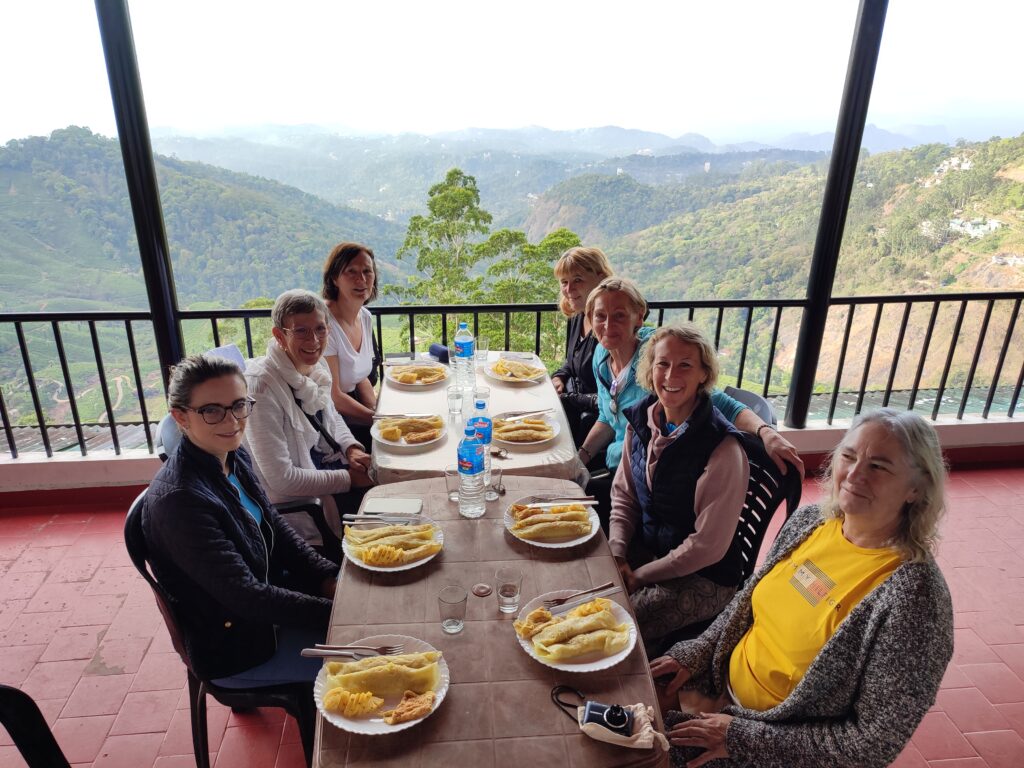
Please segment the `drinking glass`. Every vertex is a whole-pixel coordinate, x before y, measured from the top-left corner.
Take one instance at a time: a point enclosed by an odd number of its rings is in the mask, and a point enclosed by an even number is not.
[[[489,407],[489,402],[491,391],[489,387],[485,386],[476,386],[473,390],[473,404],[474,408],[477,400],[483,400]]]
[[[463,409],[463,389],[459,386],[451,386],[447,388],[448,411],[450,416],[461,416]]]
[[[466,590],[460,586],[450,585],[442,588],[438,594],[439,610],[442,630],[446,633],[453,634],[461,632],[464,627],[468,594]]]
[[[450,502],[458,503],[459,499],[460,477],[458,469],[458,465],[447,465],[444,471],[447,494]]]
[[[481,335],[476,341],[475,356],[475,360],[478,365],[486,364],[488,359],[489,343],[487,337]]]
[[[486,486],[484,497],[486,501],[496,501],[499,497],[498,488],[501,487],[502,469],[501,467],[492,462],[490,476],[490,485]]]
[[[495,576],[495,591],[497,598],[499,611],[503,613],[513,613],[518,612],[523,572],[514,568],[503,568],[497,570]]]

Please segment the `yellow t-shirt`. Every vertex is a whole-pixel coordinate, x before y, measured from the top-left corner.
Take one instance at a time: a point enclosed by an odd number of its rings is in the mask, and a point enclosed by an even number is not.
[[[842,535],[842,520],[829,520],[818,528],[802,543],[763,577],[752,593],[753,624],[731,654],[729,672],[731,689],[743,707],[761,711],[777,706],[792,692],[824,645],[855,606],[890,575],[902,562],[900,554],[892,548],[869,549],[856,546]]]

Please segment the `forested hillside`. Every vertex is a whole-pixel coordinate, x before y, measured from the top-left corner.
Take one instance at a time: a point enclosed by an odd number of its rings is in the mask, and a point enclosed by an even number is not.
[[[146,298],[118,142],[73,127],[42,137],[9,142],[0,153],[0,310],[16,309],[145,308]],[[347,238],[372,244],[382,256],[381,272],[390,280],[399,274],[393,255],[401,241],[403,228],[364,212],[343,208],[279,183],[190,162],[157,156],[156,166],[179,300],[184,307],[203,301],[232,308],[255,296],[272,296],[295,285],[317,288],[323,260],[334,243]]]

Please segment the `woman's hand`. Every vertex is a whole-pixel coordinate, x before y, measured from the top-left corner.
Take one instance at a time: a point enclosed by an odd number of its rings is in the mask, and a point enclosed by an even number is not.
[[[368,473],[372,460],[370,456],[358,445],[353,445],[347,450],[346,455],[349,465],[360,467],[364,473]]]
[[[802,480],[805,475],[804,465],[795,447],[778,432],[772,428],[761,429],[761,437],[767,453],[784,474],[788,471],[785,461],[790,462],[797,470]]]
[[[560,395],[564,393],[565,389],[565,384],[561,377],[552,377],[552,383],[555,389],[556,393]]]
[[[370,478],[367,470],[356,464],[351,464],[348,469],[350,477],[351,486],[355,488],[363,488],[372,487],[374,484]]]
[[[629,564],[624,560],[617,560],[618,569],[628,594],[633,594],[642,586]]]
[[[676,746],[688,746],[706,749],[704,753],[686,763],[689,768],[698,768],[711,760],[728,758],[726,739],[727,731],[733,717],[718,713],[702,713],[695,718],[678,723],[668,731],[669,744]]]
[[[650,663],[650,670],[652,678],[657,682],[659,678],[666,677],[672,674],[672,679],[665,684],[666,694],[675,695],[682,686],[691,676],[690,670],[683,666],[671,656],[665,655],[654,659]]]

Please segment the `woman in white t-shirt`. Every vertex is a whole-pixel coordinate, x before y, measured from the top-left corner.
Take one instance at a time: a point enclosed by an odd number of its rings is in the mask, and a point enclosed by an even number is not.
[[[332,400],[357,438],[364,437],[363,445],[371,445],[368,431],[377,403],[375,389],[378,361],[372,327],[372,315],[364,306],[378,296],[378,279],[372,250],[364,245],[346,242],[335,246],[324,265],[322,294],[330,311],[328,321],[329,333],[324,355],[333,379]]]

